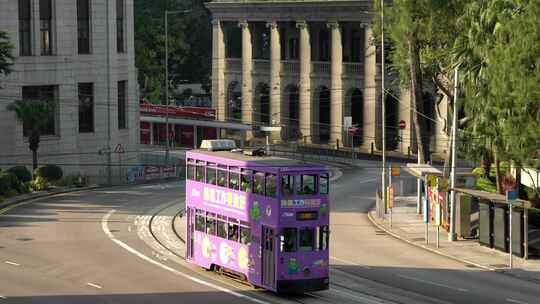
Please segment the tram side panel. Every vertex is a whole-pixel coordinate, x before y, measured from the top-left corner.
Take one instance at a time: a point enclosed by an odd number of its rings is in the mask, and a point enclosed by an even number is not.
[[[263,270],[262,265],[264,246],[262,231],[262,227],[274,227],[273,248],[277,248],[277,231],[278,214],[277,201],[271,198],[188,180],[186,190],[186,207],[190,209],[192,228],[188,224],[188,241],[190,241],[190,233],[193,233],[191,262],[208,269],[214,264],[236,271],[245,275],[251,284],[269,289],[275,290],[275,283],[269,284],[263,281]],[[250,240],[248,244],[237,241],[231,241],[229,237],[220,237],[218,231],[209,231],[206,224],[202,230],[201,217],[205,217],[204,224],[208,222],[208,213],[216,215],[210,219],[221,220],[225,217],[238,220],[246,227],[250,228]],[[277,254],[274,254],[273,261],[277,266]],[[199,227],[197,227],[197,220],[199,220]],[[188,244],[188,258],[190,247]]]

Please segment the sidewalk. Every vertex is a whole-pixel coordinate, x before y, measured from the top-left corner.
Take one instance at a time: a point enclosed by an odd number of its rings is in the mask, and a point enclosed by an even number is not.
[[[378,219],[375,210],[370,211],[368,215],[370,220],[380,229],[397,238],[410,244],[452,259],[484,269],[503,273],[514,276],[518,278],[540,283],[540,258],[536,257],[526,260],[514,256],[513,261],[513,269],[508,269],[509,255],[506,253],[480,245],[477,239],[467,240],[460,240],[453,242],[448,241],[446,231],[441,228],[439,236],[440,246],[436,248],[436,242],[437,228],[431,225],[429,226],[428,241],[426,245],[425,236],[425,229],[426,225],[423,221],[422,216],[416,213],[416,196],[411,197],[396,197],[395,202],[395,206],[392,211],[392,228],[390,228],[390,217],[388,213],[385,219]]]

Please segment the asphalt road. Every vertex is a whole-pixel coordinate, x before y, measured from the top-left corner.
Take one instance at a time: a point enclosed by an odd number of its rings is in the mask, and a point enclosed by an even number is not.
[[[379,181],[377,169],[362,169],[344,168],[343,175],[332,187],[331,242],[331,290],[299,297],[281,297],[258,290],[185,264],[181,258],[164,249],[160,243],[171,243],[174,251],[182,251],[172,232],[167,230],[175,212],[183,205],[183,185],[179,183],[137,186],[73,193],[44,199],[14,208],[0,217],[0,303],[262,303],[288,302],[296,303],[538,303],[540,298],[540,285],[499,274],[479,270],[416,248],[394,239],[375,228],[367,218],[367,212],[373,204],[373,193]]]

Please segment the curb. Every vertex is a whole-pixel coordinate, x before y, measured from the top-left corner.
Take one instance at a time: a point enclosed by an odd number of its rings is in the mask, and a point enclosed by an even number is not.
[[[30,194],[24,197],[16,197],[8,199],[0,204],[0,215],[8,211],[15,206],[19,204],[28,202],[42,198],[48,197],[61,194],[76,192],[91,190],[97,189],[102,187],[96,185],[94,186],[75,188],[68,188],[61,190],[49,192],[35,194],[35,195]]]
[[[372,209],[368,213],[368,217],[371,222],[379,229],[384,231],[388,234],[393,237],[416,247],[421,248],[428,251],[462,263],[470,265],[486,270],[500,273],[507,274],[506,272],[487,266],[453,256],[427,246],[413,242],[408,239],[401,236],[393,232],[382,225],[375,220],[372,215]]]

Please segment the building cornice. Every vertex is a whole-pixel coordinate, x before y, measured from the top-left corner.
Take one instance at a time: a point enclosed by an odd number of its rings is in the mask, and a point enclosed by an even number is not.
[[[371,13],[372,1],[362,0],[330,1],[241,1],[222,0],[206,3],[206,7],[210,10],[214,18],[224,21],[236,21],[241,19],[251,21],[266,21],[270,20],[279,21],[284,21],[305,20],[309,22],[318,21],[326,21],[330,18],[342,22],[351,21],[367,23],[371,21]]]

